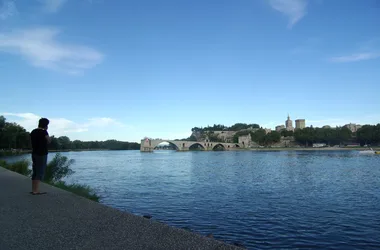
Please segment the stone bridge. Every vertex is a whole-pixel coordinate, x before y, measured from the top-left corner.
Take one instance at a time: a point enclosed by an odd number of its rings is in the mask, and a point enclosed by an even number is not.
[[[161,143],[166,142],[173,146],[177,151],[188,151],[193,148],[196,150],[203,150],[207,151],[218,150],[236,150],[244,147],[244,144],[234,143],[229,143],[211,142],[207,140],[203,141],[179,141],[173,140],[153,139],[142,139],[141,142],[140,152],[151,152]]]

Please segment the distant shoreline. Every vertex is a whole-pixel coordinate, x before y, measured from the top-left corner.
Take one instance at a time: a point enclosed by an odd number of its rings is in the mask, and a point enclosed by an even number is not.
[[[132,150],[120,149],[115,150],[109,149],[68,149],[64,150],[48,150],[49,153],[69,152],[79,152],[98,151],[119,151],[117,150],[124,151],[130,151]],[[0,151],[0,157],[13,156],[21,155],[26,154],[31,154],[32,152],[32,150],[17,150],[13,151],[7,150],[8,151],[3,150],[5,151]]]
[[[368,148],[360,147],[336,147],[337,148],[332,147],[314,148],[310,147],[312,148],[251,148],[247,150],[254,151],[361,151],[368,150]],[[372,147],[373,150],[380,150],[380,147]]]
[[[370,148],[360,147],[329,147],[317,148],[307,147],[309,148],[301,147],[278,148],[272,147],[274,148],[267,148],[243,148],[232,150],[227,151],[250,151],[265,152],[288,151],[362,151],[367,150]],[[49,150],[49,153],[70,152],[78,152],[99,151],[117,151],[119,150],[101,149],[71,149],[69,150]],[[0,157],[13,156],[21,155],[25,154],[29,154],[33,151],[29,150],[24,150],[20,151],[14,151],[16,152],[8,151],[0,151]],[[380,151],[380,147],[372,147],[372,149],[376,151]],[[199,150],[203,152],[214,152],[212,151]],[[176,151],[179,152],[192,152],[190,151]],[[123,151],[134,151],[132,150],[120,150]],[[198,153],[198,150],[193,151]],[[167,151],[166,149],[161,151]]]
[[[300,148],[294,147],[290,147],[288,148],[238,148],[227,150],[216,150],[218,151],[210,150],[188,150],[184,151],[178,150],[153,150],[156,151],[166,151],[187,152],[225,152],[223,151],[230,152],[244,151],[263,152],[270,152],[291,151],[361,151],[368,150],[368,148],[362,147],[335,147],[337,148],[332,147],[314,148],[310,147],[306,148],[298,147]],[[376,146],[378,147],[373,147],[371,148],[375,151],[380,151],[380,147]],[[150,153],[152,152],[154,151],[150,151]],[[146,153],[148,152],[144,152],[142,153]]]

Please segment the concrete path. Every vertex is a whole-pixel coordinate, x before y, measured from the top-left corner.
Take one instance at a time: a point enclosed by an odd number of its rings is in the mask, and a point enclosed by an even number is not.
[[[236,249],[236,247],[183,230],[174,228],[161,223],[152,221],[99,204],[73,194],[42,183],[41,190],[49,192],[45,195],[37,196],[30,195],[31,183],[30,178],[6,170],[0,167],[0,249],[47,249],[51,250],[70,249],[126,249],[130,250],[139,249]]]

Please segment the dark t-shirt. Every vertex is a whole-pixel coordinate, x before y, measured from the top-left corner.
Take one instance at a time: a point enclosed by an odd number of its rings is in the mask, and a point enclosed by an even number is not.
[[[46,137],[48,134],[49,133],[45,130],[37,128],[32,131],[30,135],[31,139],[32,146],[33,150],[32,154],[43,155],[47,155],[48,153],[48,143]]]

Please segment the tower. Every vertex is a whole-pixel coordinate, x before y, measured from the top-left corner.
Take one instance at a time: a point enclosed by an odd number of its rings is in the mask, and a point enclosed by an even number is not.
[[[292,120],[290,120],[290,117],[288,113],[288,117],[286,121],[285,120],[286,130],[288,131],[292,131],[294,130],[292,122]]]
[[[301,129],[305,128],[305,119],[297,119],[296,121],[295,119],[296,129]]]

